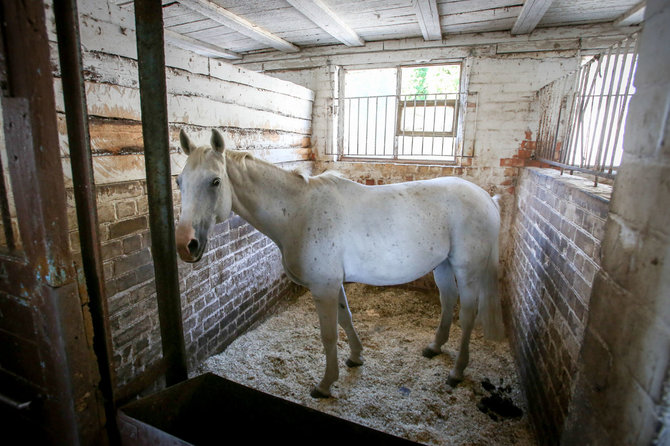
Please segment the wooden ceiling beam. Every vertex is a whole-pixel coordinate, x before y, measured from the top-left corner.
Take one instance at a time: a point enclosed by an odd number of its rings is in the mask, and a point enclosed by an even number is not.
[[[321,0],[285,0],[297,10],[322,29],[339,41],[348,46],[363,46],[366,42],[350,27],[327,5]]]
[[[524,4],[511,32],[513,35],[520,34],[529,34],[534,30],[546,12],[552,4],[553,0],[525,0]]]
[[[165,29],[164,32],[164,38],[166,42],[177,47],[195,52],[208,57],[231,59],[240,59],[243,57],[237,53],[203,41]]]
[[[278,50],[285,52],[299,52],[300,48],[260,27],[208,0],[179,0],[180,4],[201,14],[215,21],[248,37]]]
[[[436,40],[442,40],[442,34],[439,13],[436,0],[413,0],[413,6],[425,41]]]
[[[627,11],[614,21],[614,26],[627,26],[638,25],[644,21],[644,15],[646,7],[646,1],[644,0],[637,4]]]

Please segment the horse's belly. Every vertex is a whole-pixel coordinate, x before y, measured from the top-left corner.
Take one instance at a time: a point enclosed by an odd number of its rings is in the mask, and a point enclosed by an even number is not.
[[[371,285],[393,285],[406,283],[417,279],[432,271],[435,267],[448,257],[448,246],[443,243],[436,243],[431,246],[402,247],[398,248],[386,246],[381,249],[374,249],[374,247],[367,251],[359,251],[355,256],[345,259],[345,281],[363,283]]]

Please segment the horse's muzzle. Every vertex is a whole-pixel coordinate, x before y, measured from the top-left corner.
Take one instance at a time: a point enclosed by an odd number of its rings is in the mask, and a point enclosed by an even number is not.
[[[197,239],[194,227],[190,224],[178,224],[176,231],[176,242],[178,255],[183,261],[192,263],[199,261],[203,254],[206,242],[202,242]]]

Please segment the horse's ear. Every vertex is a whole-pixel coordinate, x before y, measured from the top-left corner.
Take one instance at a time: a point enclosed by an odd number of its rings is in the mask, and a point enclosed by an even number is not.
[[[195,146],[191,141],[187,135],[183,127],[180,131],[180,143],[181,147],[186,154],[189,155],[195,148]]]
[[[224,149],[224,141],[223,137],[220,132],[215,129],[212,129],[212,136],[210,142],[211,145],[214,150],[219,153],[223,153]]]

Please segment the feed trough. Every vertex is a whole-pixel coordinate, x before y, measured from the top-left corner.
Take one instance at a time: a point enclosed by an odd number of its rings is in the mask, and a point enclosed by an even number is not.
[[[284,441],[294,444],[342,444],[345,440],[371,444],[400,445],[411,445],[416,443],[333,416],[326,414],[236,383],[209,372],[128,404],[119,409],[117,416],[123,445],[218,445],[247,438],[261,444],[280,444]]]

